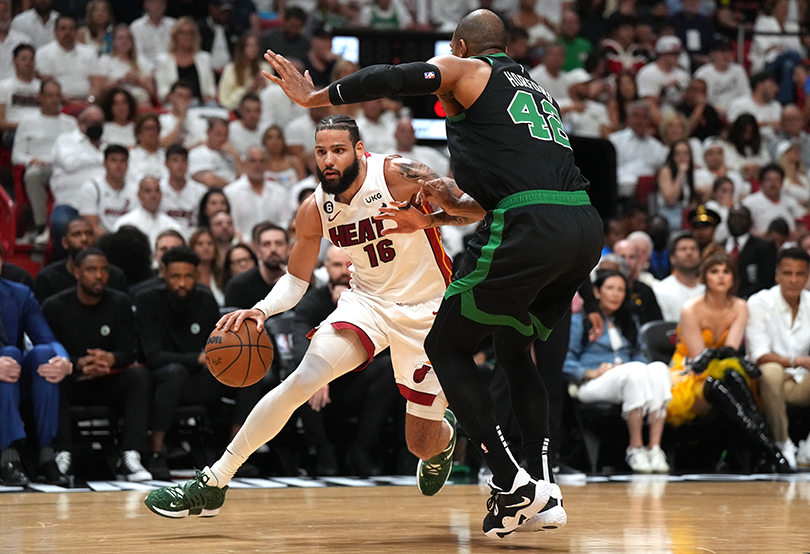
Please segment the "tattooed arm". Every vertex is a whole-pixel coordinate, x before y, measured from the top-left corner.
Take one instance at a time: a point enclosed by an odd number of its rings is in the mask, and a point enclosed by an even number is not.
[[[458,189],[452,179],[442,178],[426,165],[415,160],[388,158],[385,170],[386,182],[395,201],[392,206],[380,208],[380,214],[374,219],[394,221],[398,226],[384,229],[383,234],[410,233],[423,229],[446,225],[463,226],[481,220],[486,212],[473,199]],[[442,211],[430,212],[430,205],[426,199],[440,207]]]

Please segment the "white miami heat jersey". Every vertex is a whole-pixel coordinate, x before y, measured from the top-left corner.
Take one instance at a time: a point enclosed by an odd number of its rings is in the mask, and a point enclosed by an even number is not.
[[[348,205],[336,201],[334,196],[324,192],[320,184],[314,193],[321,219],[323,236],[346,252],[351,261],[351,288],[388,301],[406,304],[421,303],[442,296],[451,276],[451,261],[442,248],[438,229],[429,229],[410,234],[380,235],[384,226],[395,227],[393,222],[373,220],[382,205],[390,205],[393,199],[386,184],[383,170],[386,156],[366,153],[367,172],[365,181]]]

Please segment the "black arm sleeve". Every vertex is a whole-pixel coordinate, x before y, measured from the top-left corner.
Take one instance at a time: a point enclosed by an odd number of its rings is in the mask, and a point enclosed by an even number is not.
[[[333,83],[329,87],[329,98],[332,105],[339,105],[357,103],[385,97],[428,95],[434,93],[441,86],[441,75],[439,69],[434,65],[424,62],[412,62],[398,65],[374,65],[364,68]]]

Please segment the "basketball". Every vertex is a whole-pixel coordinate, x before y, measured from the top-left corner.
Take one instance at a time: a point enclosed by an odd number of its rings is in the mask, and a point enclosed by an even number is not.
[[[274,354],[273,345],[265,329],[258,332],[254,321],[247,320],[241,324],[238,331],[214,329],[206,342],[205,351],[206,364],[212,375],[219,381],[229,386],[238,388],[251,386],[257,382],[265,375],[273,360]]]

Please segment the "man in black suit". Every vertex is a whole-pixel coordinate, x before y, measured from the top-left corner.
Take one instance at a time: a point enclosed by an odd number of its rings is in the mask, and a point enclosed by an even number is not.
[[[235,47],[241,32],[230,24],[232,6],[231,2],[224,0],[208,0],[208,17],[197,21],[200,33],[202,50],[211,53],[213,61],[213,68],[219,78],[227,62],[233,59]],[[224,40],[224,44],[217,43],[218,33]],[[223,46],[227,48],[227,53],[221,50]]]
[[[731,237],[725,243],[726,250],[736,264],[739,277],[739,287],[737,295],[745,299],[759,291],[774,286],[776,266],[777,250],[773,243],[764,239],[751,235],[752,219],[749,209],[743,206],[736,206],[730,210],[728,218],[728,226]]]
[[[614,254],[620,255],[626,262],[629,270],[628,281],[628,297],[631,308],[637,315],[641,324],[657,320],[664,319],[652,288],[638,280],[642,267],[643,261],[638,250],[636,243],[625,239],[614,243]]]

